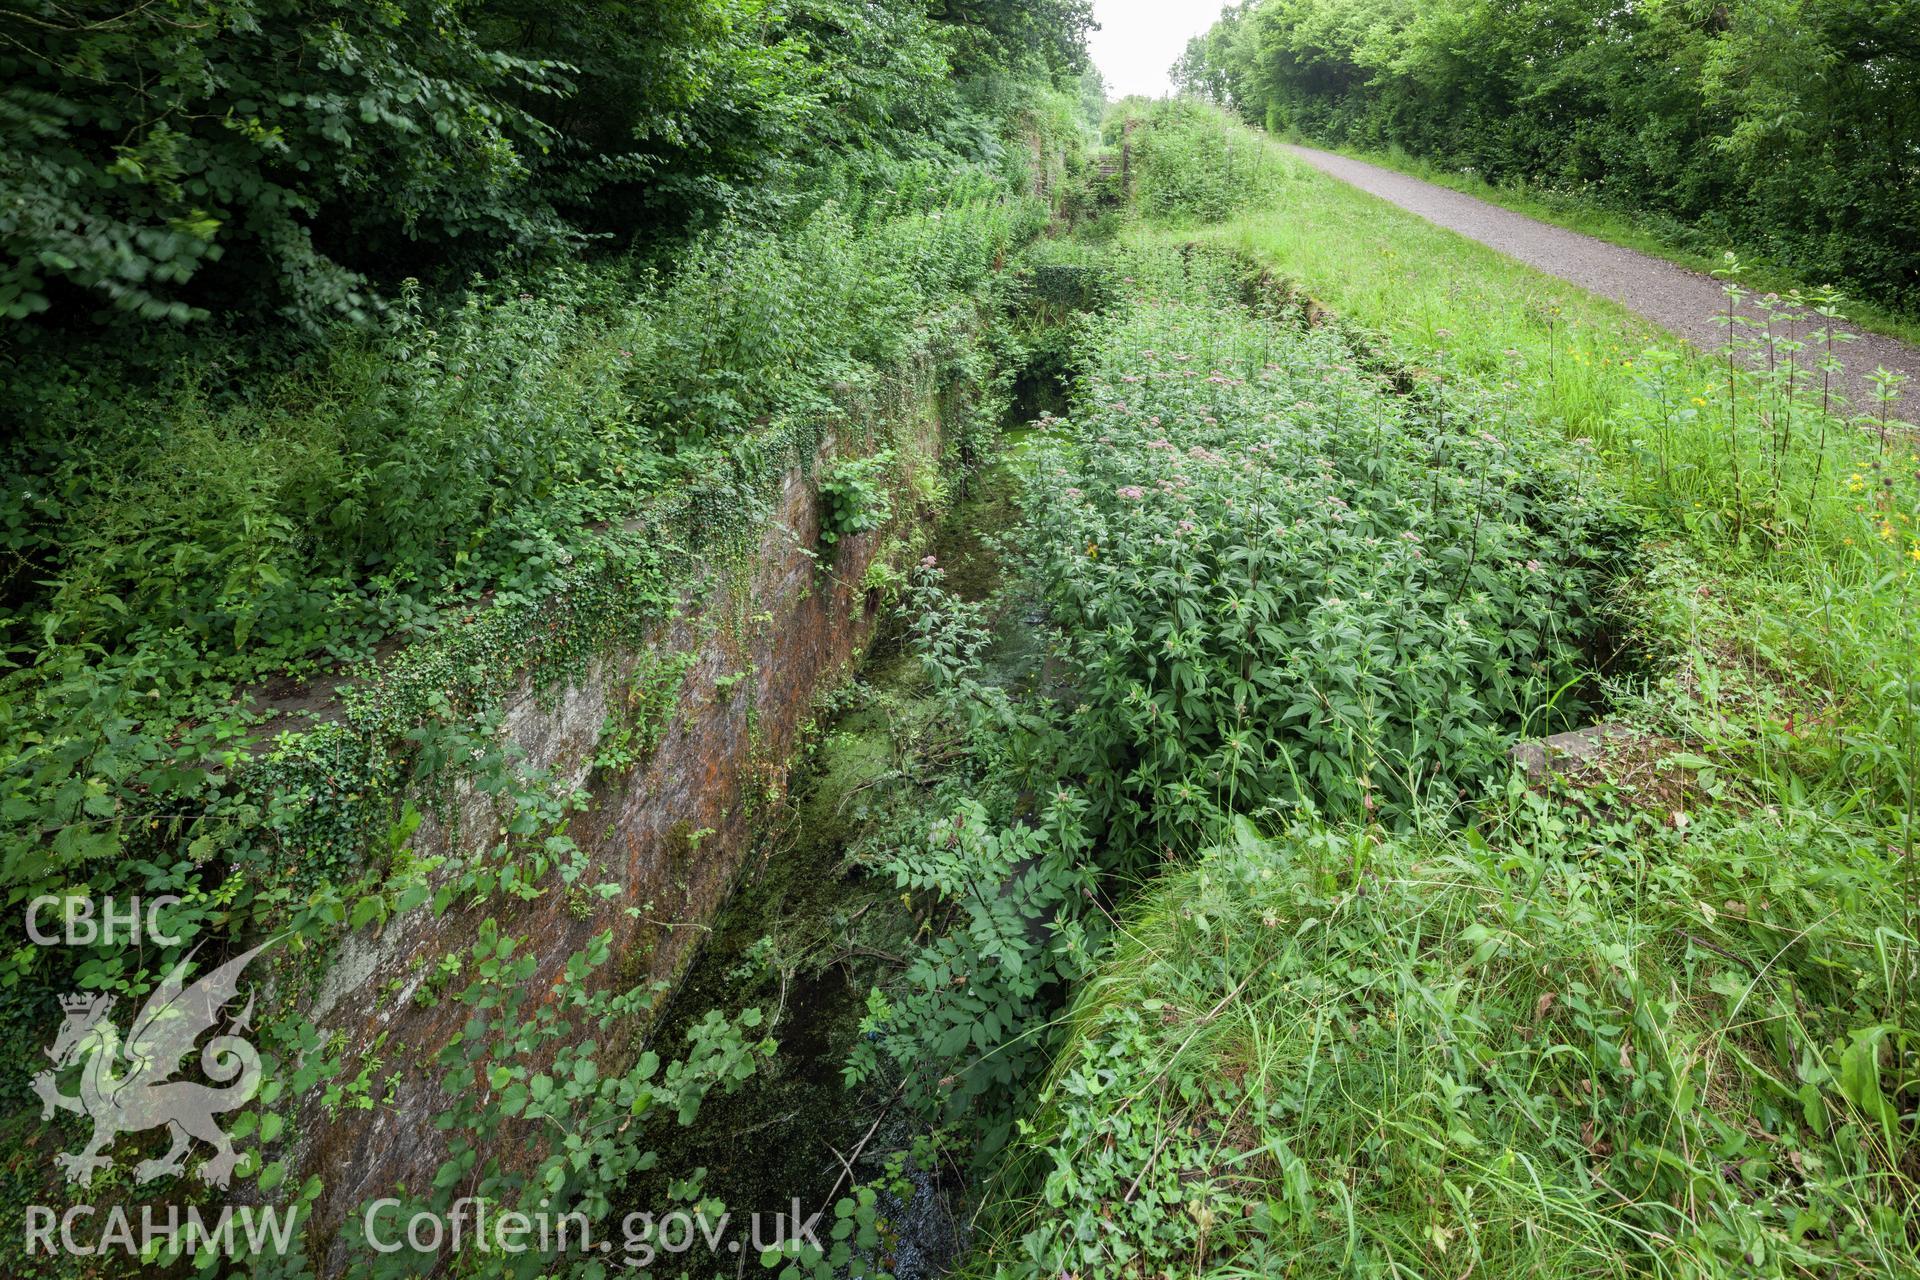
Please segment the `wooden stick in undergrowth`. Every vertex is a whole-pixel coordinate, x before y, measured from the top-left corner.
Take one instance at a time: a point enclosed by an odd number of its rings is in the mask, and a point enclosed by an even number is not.
[[[1744,516],[1744,494],[1741,470],[1737,403],[1738,375],[1736,364],[1737,344],[1734,337],[1735,327],[1739,322],[1735,307],[1743,292],[1736,284],[1730,283],[1724,289],[1727,299],[1727,340],[1724,345],[1728,412],[1728,449],[1734,489],[1733,503],[1734,539],[1737,545],[1742,535]]]

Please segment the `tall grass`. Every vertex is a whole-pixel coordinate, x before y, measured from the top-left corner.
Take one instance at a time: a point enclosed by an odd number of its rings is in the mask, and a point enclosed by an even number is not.
[[[1901,999],[1882,963],[1881,922],[1897,910],[1880,848],[1810,816],[1717,816],[1687,833],[1644,822],[1570,836],[1544,802],[1517,791],[1482,835],[1460,840],[1301,825],[1271,841],[1250,831],[1158,884],[1125,920],[1125,938],[1073,1005],[1070,1034],[1004,1185],[1016,1189],[987,1220],[995,1273],[1028,1275],[1753,1277],[1914,1275],[1920,1263],[1910,1231],[1915,1145],[1879,1067]]]

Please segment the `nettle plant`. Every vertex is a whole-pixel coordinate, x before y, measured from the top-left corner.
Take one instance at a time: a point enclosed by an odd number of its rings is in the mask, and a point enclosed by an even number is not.
[[[945,903],[954,913],[954,927],[917,951],[890,991],[872,993],[863,1029],[876,1035],[856,1046],[846,1072],[851,1083],[874,1076],[883,1052],[903,1075],[906,1095],[922,1112],[951,1122],[979,1109],[987,1123],[980,1137],[989,1150],[1006,1137],[994,1121],[1045,1064],[1051,1046],[1048,1024],[1062,990],[1087,975],[1098,949],[1080,915],[1095,880],[1089,837],[1081,821],[1084,801],[1062,788],[1034,823],[999,821],[981,803],[962,799],[949,814],[915,831],[887,864],[899,887],[917,898]]]
[[[841,542],[884,525],[893,513],[887,487],[888,474],[893,462],[893,450],[885,450],[865,457],[838,460],[824,470],[819,479],[821,540],[826,547],[836,550]]]
[[[1101,818],[1174,851],[1212,827],[1214,814],[1300,806],[1390,822],[1429,801],[1450,802],[1496,771],[1513,736],[1578,723],[1589,709],[1577,693],[1603,622],[1596,605],[1619,522],[1579,481],[1575,451],[1546,437],[1476,386],[1433,380],[1412,396],[1392,395],[1329,330],[1294,331],[1238,313],[1165,300],[1136,308],[1095,333],[1084,407],[1033,475],[1025,502],[1033,560],[1082,686],[1066,739]]]
[[[914,571],[902,610],[941,725],[963,726],[934,788],[884,824],[865,854],[937,928],[884,988],[874,990],[844,1074],[850,1084],[897,1075],[902,1098],[942,1133],[963,1132],[977,1160],[1002,1148],[1058,1037],[1053,1017],[1065,992],[1089,974],[1104,945],[1104,919],[1092,910],[1100,866],[1083,798],[1072,785],[1048,781],[1061,754],[1058,725],[1050,707],[1025,703],[992,676],[985,661],[995,639],[984,607],[947,591],[940,568],[929,563]]]
[[[1285,179],[1286,169],[1276,162],[1271,150],[1228,128],[1220,115],[1189,101],[1165,104],[1146,117],[1127,116],[1118,123],[1130,148],[1130,158],[1139,206],[1153,216],[1215,223],[1276,196]]]

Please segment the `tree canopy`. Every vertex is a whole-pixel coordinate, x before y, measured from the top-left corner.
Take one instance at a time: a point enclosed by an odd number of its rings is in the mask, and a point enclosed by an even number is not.
[[[303,323],[366,313],[386,281],[428,268],[628,244],[779,197],[785,170],[860,149],[911,153],[978,138],[958,117],[965,78],[1011,68],[1071,80],[1084,64],[1085,0],[470,0],[19,0],[0,9],[0,305],[11,321],[50,311],[60,320],[115,310],[154,320],[188,321],[214,310],[268,308]]]

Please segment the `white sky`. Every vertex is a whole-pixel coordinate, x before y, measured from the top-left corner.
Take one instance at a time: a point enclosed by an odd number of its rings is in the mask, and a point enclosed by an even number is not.
[[[1168,71],[1184,51],[1188,40],[1209,28],[1219,16],[1224,0],[1094,0],[1094,14],[1101,27],[1089,37],[1093,61],[1107,81],[1109,96],[1116,99],[1132,94],[1159,96],[1172,92]]]

